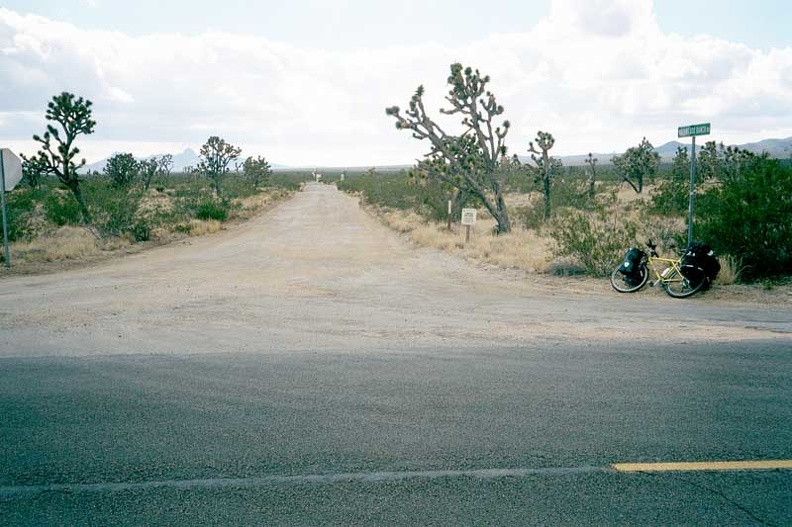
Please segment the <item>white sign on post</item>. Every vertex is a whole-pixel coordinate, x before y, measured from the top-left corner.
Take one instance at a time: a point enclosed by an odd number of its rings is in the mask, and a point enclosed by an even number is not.
[[[22,165],[20,160],[9,148],[1,148],[2,153],[3,175],[5,179],[5,190],[9,191],[13,189],[18,182],[22,180]]]
[[[465,208],[460,212],[462,212],[461,217],[461,225],[475,225],[476,221],[476,209],[470,208]]]
[[[7,190],[11,190],[22,179],[22,169],[21,160],[9,149],[3,147],[0,151],[0,208],[2,208],[2,218],[3,240],[5,266],[10,268],[10,258],[8,234],[8,220],[7,216],[5,194]]]

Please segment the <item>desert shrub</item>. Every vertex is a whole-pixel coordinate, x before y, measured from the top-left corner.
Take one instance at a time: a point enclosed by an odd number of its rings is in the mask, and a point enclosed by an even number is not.
[[[668,216],[677,216],[686,214],[689,206],[689,182],[676,178],[671,178],[663,181],[650,191],[651,201],[649,204],[649,209],[656,214]]]
[[[766,156],[755,156],[743,162],[738,173],[726,178],[697,199],[695,225],[696,238],[706,241],[721,255],[731,255],[740,259],[742,266],[741,279],[750,281],[792,274],[792,192],[792,168]]]
[[[253,187],[247,179],[240,173],[230,173],[223,179],[223,197],[227,200],[241,199],[249,197],[260,192],[258,188]]]
[[[413,181],[405,171],[394,173],[378,173],[372,169],[364,173],[352,174],[347,175],[344,181],[337,184],[339,189],[347,192],[360,194],[365,203],[377,206],[403,210],[415,208],[425,215],[432,216],[439,207],[440,200],[443,204],[441,209],[446,210],[448,196],[446,195],[441,199],[437,196],[435,187]]]
[[[586,182],[581,180],[559,180],[554,182],[551,194],[553,217],[559,213],[564,214],[570,208],[602,214],[613,207],[617,203],[616,187],[610,184],[599,186],[597,194],[592,199],[588,195],[588,186]],[[544,217],[544,197],[534,192],[527,205],[521,205],[514,208],[514,214],[518,222],[526,228],[531,229],[539,229],[545,224]]]
[[[119,187],[107,181],[96,181],[86,187],[86,192],[90,194],[90,200],[94,221],[94,225],[99,231],[103,237],[114,236],[121,236],[127,234],[134,236],[137,220],[136,214],[143,194],[139,189]]]
[[[588,183],[582,179],[562,178],[554,178],[551,190],[551,201],[553,210],[563,207],[571,207],[583,210],[590,210],[596,207],[597,203],[595,199],[590,198],[588,194]]]
[[[7,193],[6,202],[9,241],[15,241],[34,238],[44,229],[46,222],[41,214],[41,204],[46,196],[45,191],[37,188],[19,188]]]
[[[648,205],[639,210],[637,214],[632,215],[640,226],[639,239],[643,247],[644,242],[651,240],[657,245],[660,253],[669,257],[675,257],[679,255],[687,244],[687,223],[684,216],[672,216],[656,215]]]
[[[554,242],[553,255],[557,258],[579,264],[589,275],[604,276],[611,272],[628,247],[636,245],[637,225],[634,221],[618,215],[608,213],[602,210],[594,213],[587,213],[573,209],[559,211],[550,221],[543,232],[552,238]]]
[[[544,222],[544,212],[543,197],[537,194],[533,194],[528,204],[516,206],[513,213],[516,221],[521,225],[527,229],[531,229],[536,230],[540,229]]]
[[[82,215],[79,204],[71,194],[64,191],[56,190],[47,196],[44,202],[45,215],[48,221],[58,226],[73,225],[80,225],[82,222]]]
[[[148,222],[142,219],[138,219],[132,227],[131,232],[133,239],[137,242],[149,241],[151,238],[151,227]]]
[[[299,190],[300,186],[303,182],[307,181],[312,178],[309,172],[286,172],[276,171],[270,176],[268,186],[278,188],[290,191],[294,191]]]
[[[229,206],[227,202],[211,198],[206,198],[199,202],[194,215],[199,219],[204,220],[214,220],[222,222],[227,220],[229,212]]]

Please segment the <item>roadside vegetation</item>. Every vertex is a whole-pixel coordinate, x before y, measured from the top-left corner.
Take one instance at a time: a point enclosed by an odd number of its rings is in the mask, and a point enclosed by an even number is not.
[[[199,166],[182,173],[172,173],[173,158],[168,154],[138,161],[131,153],[117,153],[109,159],[102,173],[84,171],[85,159],[78,160],[78,137],[93,132],[97,124],[92,118],[91,102],[64,92],[49,103],[45,117],[48,122],[45,133],[33,137],[42,146],[37,154],[29,158],[23,156],[23,181],[7,195],[8,231],[12,261],[17,267],[44,263],[84,260],[147,243],[164,243],[180,238],[218,232],[226,223],[246,219],[265,210],[296,191],[309,174],[274,175],[265,158],[249,158],[231,170],[231,162],[239,158],[242,150],[215,136],[211,136],[201,150],[202,157]]]
[[[542,182],[534,180],[529,173],[516,174],[513,168],[502,173],[508,213],[513,220],[511,232],[498,234],[495,222],[475,200],[466,201],[465,206],[477,208],[477,221],[469,242],[465,242],[465,228],[459,224],[460,215],[452,213],[450,222],[447,212],[450,193],[414,178],[409,171],[346,173],[342,181],[337,175],[325,174],[325,180],[360,198],[362,205],[393,229],[409,235],[414,243],[460,253],[474,261],[539,273],[604,277],[610,273],[630,246],[642,247],[649,238],[658,243],[666,255],[675,256],[686,246],[689,175],[675,175],[672,164],[661,164],[645,192],[639,195],[623,181],[613,165],[598,165],[595,192],[590,196],[587,168],[576,166],[560,168],[552,182],[552,214],[546,219]],[[716,284],[759,283],[766,287],[789,282],[792,274],[792,221],[792,200],[779,194],[780,188],[792,188],[792,165],[763,156],[750,156],[750,167],[735,181],[702,180],[695,199],[694,237],[713,245],[722,267]]]
[[[105,174],[94,174],[81,179],[81,187],[92,218],[91,228],[85,226],[79,205],[66,189],[51,179],[44,179],[36,188],[20,185],[7,195],[11,260],[15,267],[45,262],[80,260],[123,249],[129,250],[138,245],[160,244],[186,237],[210,234],[223,229],[226,224],[247,219],[266,210],[289,196],[298,189],[305,176],[294,174],[272,177],[266,187],[253,188],[244,174],[235,172],[225,176],[223,198],[217,198],[210,182],[196,174],[175,173],[154,181],[147,191],[139,181],[121,187]]]
[[[333,180],[342,190],[360,195],[362,203],[395,229],[408,233],[416,243],[462,252],[471,258],[503,266],[555,274],[605,276],[613,270],[629,246],[644,247],[647,240],[656,241],[667,256],[676,255],[687,245],[690,157],[687,148],[679,148],[672,162],[664,164],[647,138],[609,160],[597,160],[591,153],[581,166],[566,166],[550,154],[556,140],[550,132],[540,131],[520,155],[508,153],[505,139],[510,126],[507,120],[496,128],[492,121],[506,112],[485,87],[491,79],[477,71],[453,63],[448,80],[447,108],[440,113],[462,116],[456,135],[444,131],[423,107],[424,87],[417,89],[404,113],[396,105],[386,109],[386,115],[396,119],[396,129],[411,131],[414,138],[429,143],[426,158],[413,168],[396,173],[377,173],[375,169]],[[760,282],[771,288],[774,283],[789,283],[792,268],[792,162],[770,158],[709,141],[697,155],[693,237],[712,245],[723,267],[716,283]],[[479,219],[471,242],[467,242],[458,221],[462,207],[477,208]]]
[[[551,153],[556,141],[550,132],[538,130],[534,140],[512,153],[505,142],[511,127],[503,109],[487,87],[491,78],[471,68],[452,63],[448,79],[447,107],[439,112],[459,122],[456,130],[446,130],[423,108],[424,86],[417,87],[405,111],[394,105],[385,110],[398,129],[427,144],[426,158],[410,169],[397,171],[325,172],[322,180],[361,197],[361,203],[394,229],[409,234],[415,243],[460,252],[472,259],[500,266],[558,275],[607,276],[630,246],[643,247],[647,239],[656,242],[665,255],[676,255],[687,244],[690,153],[682,146],[670,163],[663,163],[646,137],[622,154],[601,161],[590,154],[580,166],[566,166]],[[23,160],[23,183],[7,195],[12,256],[20,263],[79,259],[143,243],[163,243],[177,238],[216,232],[227,222],[248,218],[285,198],[313,175],[308,173],[273,173],[265,157],[241,157],[241,149],[214,135],[201,147],[201,162],[181,173],[172,173],[173,161],[169,155],[137,161],[129,152],[110,157],[103,173],[81,173],[86,160],[78,161],[77,139],[94,131],[90,102],[65,93],[54,97],[46,110],[46,132],[33,138],[42,145],[37,155]],[[790,282],[792,264],[792,160],[773,159],[709,141],[697,152],[694,238],[712,245],[723,267],[716,283],[759,282],[767,287]],[[469,242],[458,222],[463,208],[477,208],[478,219]]]

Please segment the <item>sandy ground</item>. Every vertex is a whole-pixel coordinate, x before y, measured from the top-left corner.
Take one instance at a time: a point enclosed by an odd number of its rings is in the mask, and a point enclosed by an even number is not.
[[[264,215],[220,233],[184,241],[83,268],[35,276],[0,276],[0,356],[81,356],[98,354],[264,352],[335,349],[362,352],[383,349],[405,350],[441,346],[474,349],[485,345],[546,346],[568,340],[651,339],[673,343],[720,340],[779,339],[792,344],[792,303],[782,294],[769,303],[755,297],[723,299],[716,290],[684,300],[675,300],[652,288],[630,296],[613,292],[606,280],[560,279],[474,265],[435,250],[415,248],[362,211],[355,199],[325,185],[308,185],[304,191]]]

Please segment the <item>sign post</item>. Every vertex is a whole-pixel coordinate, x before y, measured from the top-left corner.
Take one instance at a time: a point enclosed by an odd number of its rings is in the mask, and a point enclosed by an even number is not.
[[[471,228],[476,222],[476,209],[472,208],[463,208],[462,211],[461,220],[461,224],[466,227],[466,236],[465,243],[469,242],[470,236],[470,232]]]
[[[4,245],[4,256],[6,269],[10,267],[10,255],[8,237],[8,222],[5,196],[6,190],[12,190],[21,179],[22,175],[22,169],[21,162],[17,156],[10,150],[3,147],[0,151],[0,206],[2,210],[3,237]]]
[[[693,240],[693,216],[694,212],[695,180],[696,136],[701,135],[709,135],[711,126],[710,123],[702,123],[693,125],[683,126],[678,128],[678,138],[688,137],[692,137],[691,165],[690,166],[690,189],[689,200],[688,223],[688,246]]]

